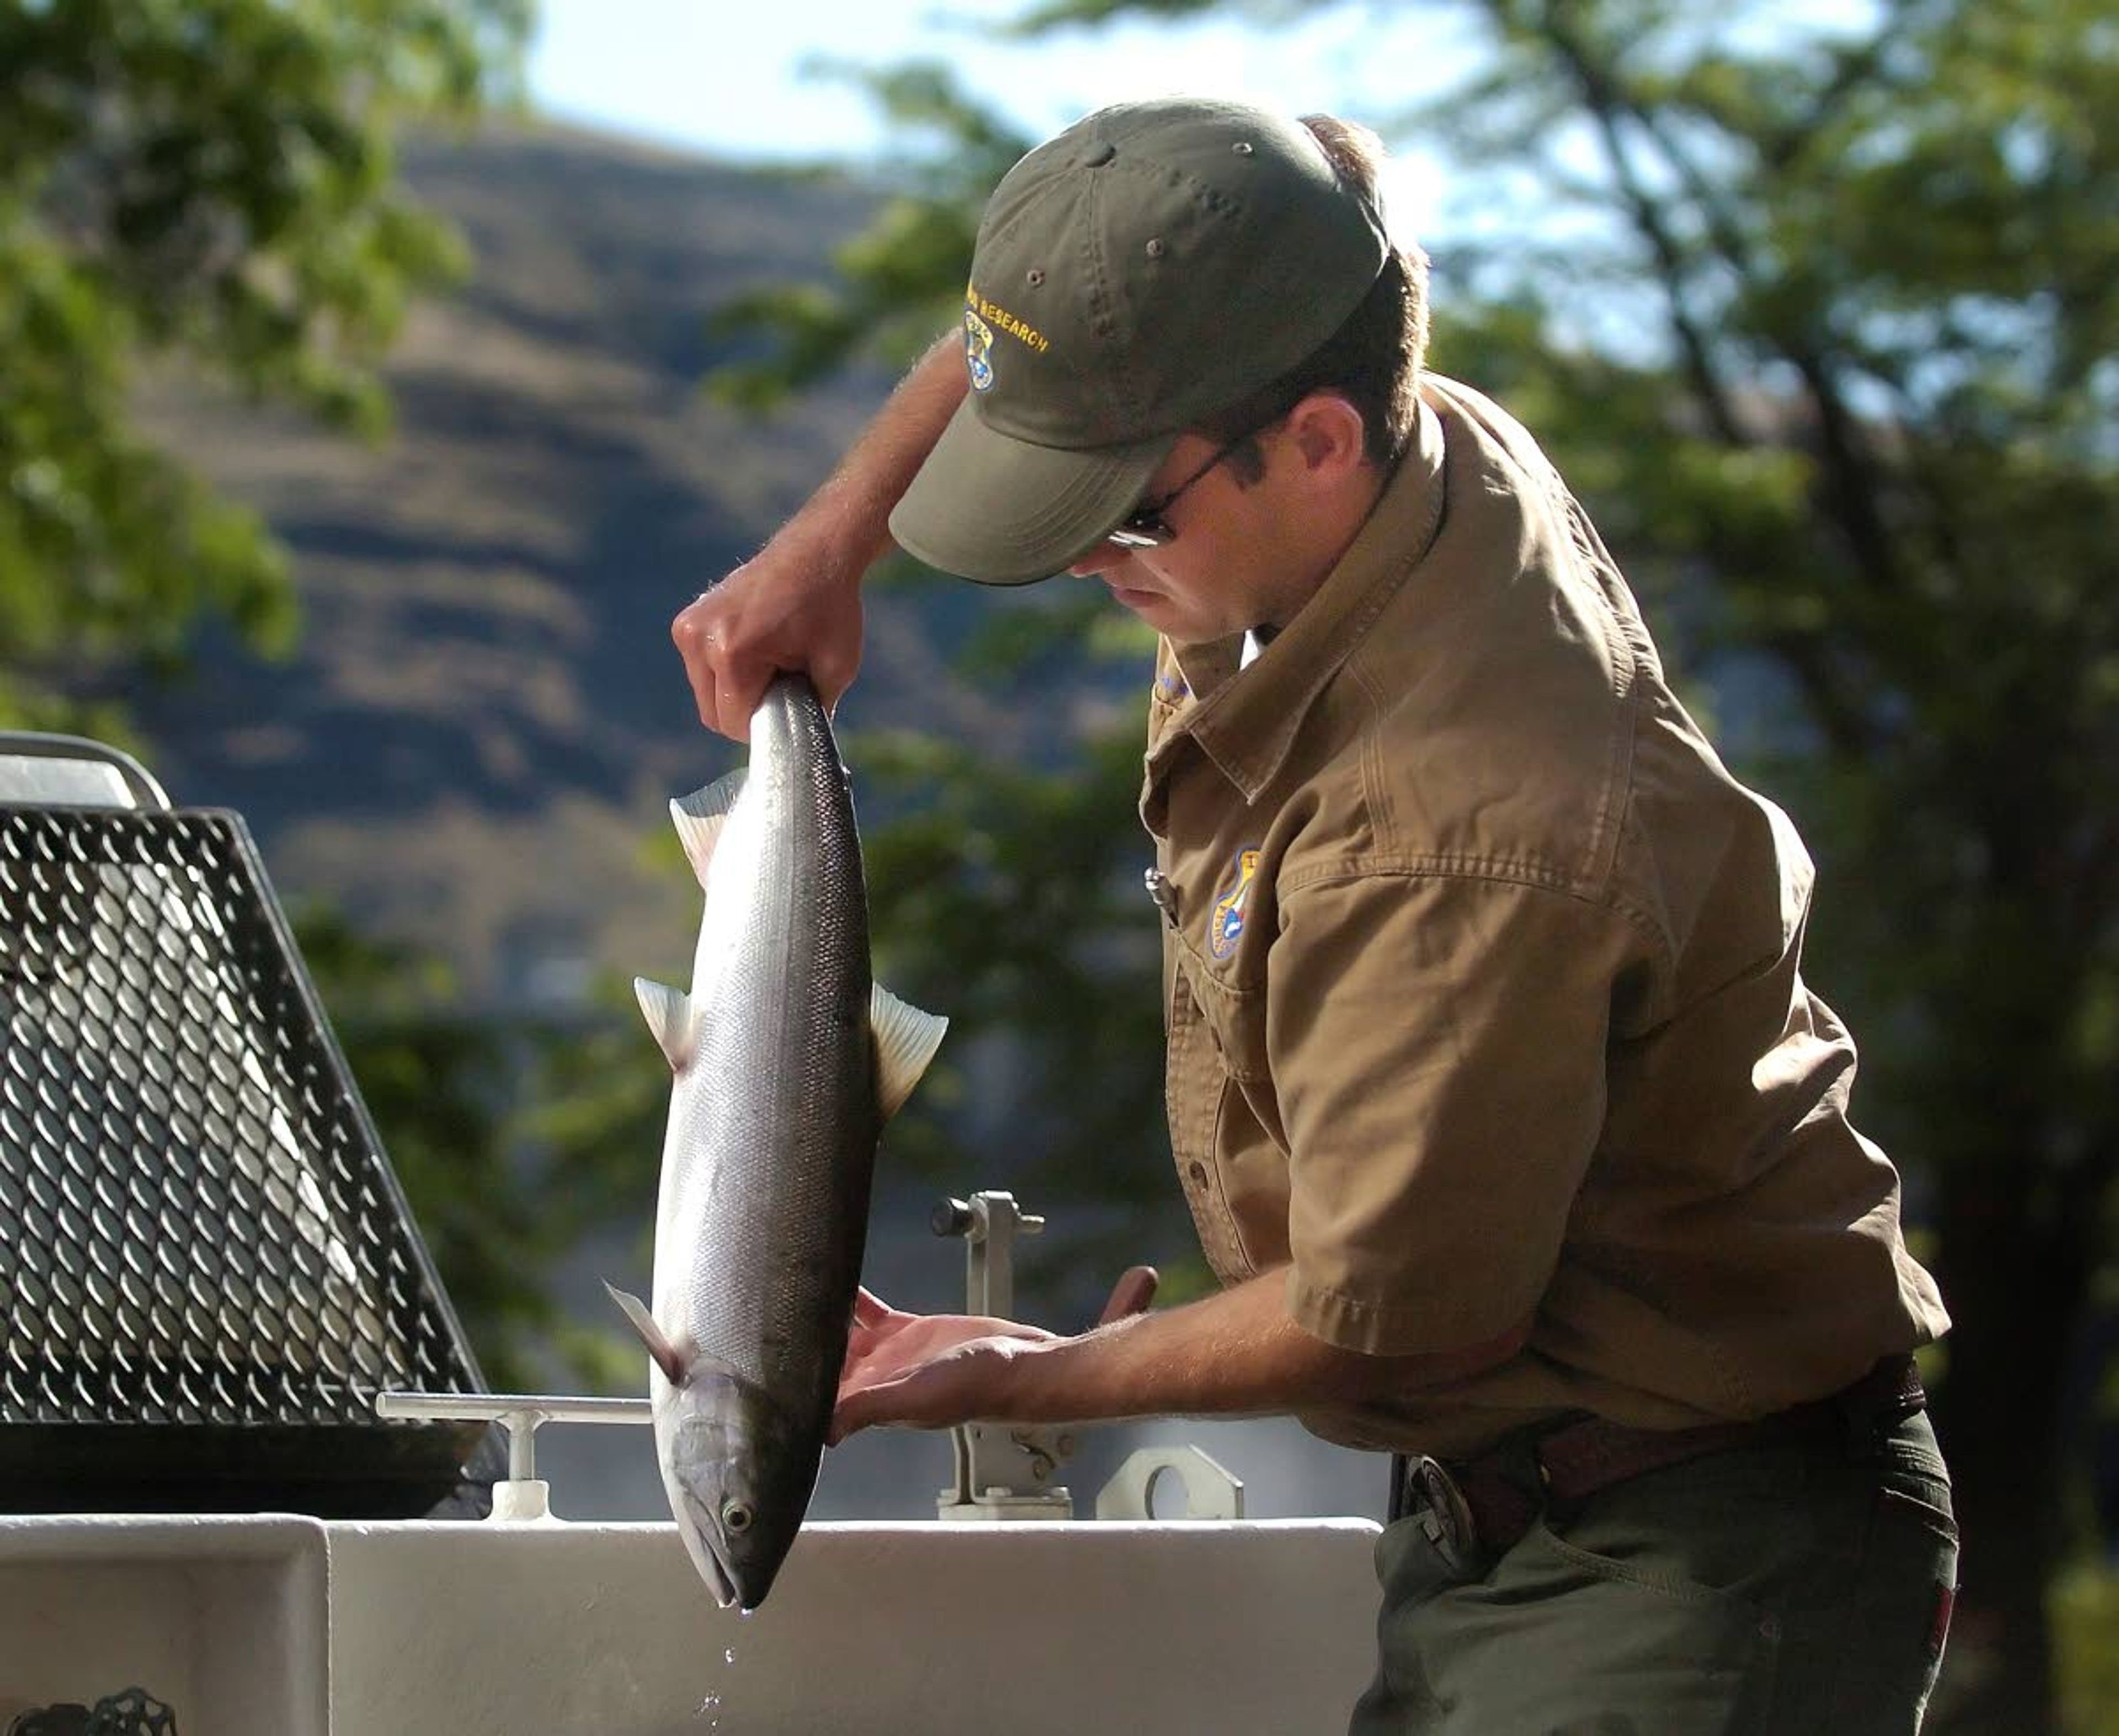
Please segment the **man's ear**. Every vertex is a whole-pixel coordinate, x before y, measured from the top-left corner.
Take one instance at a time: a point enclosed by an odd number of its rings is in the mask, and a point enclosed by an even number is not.
[[[1335,480],[1366,462],[1365,424],[1361,413],[1347,397],[1335,392],[1320,389],[1306,396],[1290,411],[1286,425],[1295,450],[1301,454],[1305,467],[1319,480]]]

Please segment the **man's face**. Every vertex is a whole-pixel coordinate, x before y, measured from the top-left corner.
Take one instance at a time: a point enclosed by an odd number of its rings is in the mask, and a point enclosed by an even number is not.
[[[1175,643],[1197,643],[1231,637],[1263,622],[1277,621],[1276,580],[1285,583],[1273,510],[1273,431],[1259,437],[1268,467],[1264,482],[1240,487],[1226,458],[1203,473],[1167,508],[1166,522],[1175,536],[1159,547],[1131,548],[1106,541],[1069,569],[1076,575],[1101,579],[1118,602]],[[1180,438],[1145,492],[1145,499],[1159,499],[1195,473],[1217,453],[1216,443],[1189,433]]]

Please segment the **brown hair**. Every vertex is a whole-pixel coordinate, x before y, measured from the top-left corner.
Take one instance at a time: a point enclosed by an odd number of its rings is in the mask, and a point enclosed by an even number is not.
[[[1241,483],[1254,483],[1264,475],[1264,453],[1252,436],[1281,418],[1312,392],[1328,388],[1346,397],[1363,418],[1365,455],[1386,469],[1396,463],[1409,443],[1417,414],[1417,388],[1427,338],[1427,258],[1420,248],[1393,245],[1376,281],[1336,332],[1292,369],[1203,421],[1199,431],[1211,440],[1240,440],[1227,456],[1231,472]],[[1379,176],[1385,151],[1379,137],[1368,128],[1324,114],[1301,117],[1302,124],[1318,139],[1342,182],[1374,207],[1380,207]]]

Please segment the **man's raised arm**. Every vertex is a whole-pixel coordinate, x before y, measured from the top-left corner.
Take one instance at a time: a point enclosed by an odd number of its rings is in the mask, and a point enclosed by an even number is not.
[[[807,671],[828,707],[835,704],[858,671],[862,645],[861,578],[889,545],[888,516],[963,398],[967,388],[961,337],[953,332],[937,342],[906,376],[831,476],[757,554],[684,608],[673,620],[671,635],[682,657],[702,723],[737,740],[747,740],[749,720],[773,674],[784,668]]]

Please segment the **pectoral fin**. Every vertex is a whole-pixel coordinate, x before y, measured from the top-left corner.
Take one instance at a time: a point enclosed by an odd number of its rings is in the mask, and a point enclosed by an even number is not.
[[[646,977],[635,977],[636,996],[647,1024],[674,1071],[681,1070],[689,1062],[693,1034],[691,1003],[684,992]]]
[[[699,884],[704,889],[707,882],[708,866],[721,831],[743,789],[746,777],[745,768],[738,768],[715,782],[669,803],[672,819]]]
[[[684,1385],[687,1372],[686,1359],[656,1321],[648,1308],[637,1296],[618,1289],[605,1281],[605,1288],[645,1345],[651,1358],[673,1386]]]
[[[875,1041],[878,1099],[882,1115],[887,1120],[901,1107],[926,1070],[946,1031],[948,1021],[902,1001],[878,983],[872,989],[871,1023]]]

